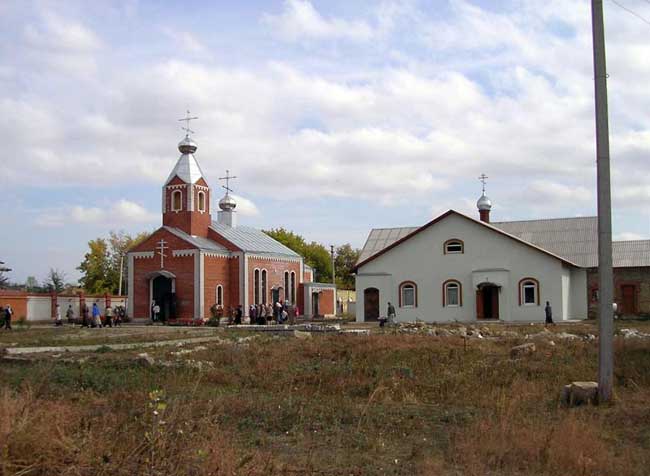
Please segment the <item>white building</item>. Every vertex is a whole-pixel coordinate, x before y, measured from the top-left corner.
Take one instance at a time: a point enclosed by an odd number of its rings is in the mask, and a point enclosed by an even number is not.
[[[421,227],[409,228],[375,229],[371,231],[356,267],[357,322],[371,321],[386,315],[389,301],[396,307],[397,321],[413,321],[417,319],[430,322],[473,321],[486,319],[510,322],[543,322],[545,317],[544,308],[547,300],[552,304],[554,321],[587,318],[587,270],[567,259],[504,231],[489,223],[490,202],[484,192],[477,204],[481,219],[477,220],[452,210],[448,211]]]

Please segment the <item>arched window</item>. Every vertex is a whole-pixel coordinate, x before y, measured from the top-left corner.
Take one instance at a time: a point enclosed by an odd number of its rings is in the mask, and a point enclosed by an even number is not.
[[[442,295],[443,301],[443,307],[457,307],[462,306],[462,285],[459,281],[452,279],[443,282],[443,291]]]
[[[284,275],[284,298],[285,300],[289,300],[290,296],[289,283],[289,272],[285,270]]]
[[[417,286],[414,282],[410,281],[406,281],[401,283],[399,287],[399,307],[417,307]]]
[[[254,273],[254,304],[259,304],[260,302],[260,270],[255,268]]]
[[[538,280],[534,278],[528,277],[520,280],[519,285],[519,305],[530,306],[539,305],[540,301],[539,284]]]
[[[267,302],[267,271],[265,268],[263,271],[262,269],[261,288],[261,292],[262,304],[266,304]]]
[[[449,239],[444,244],[444,254],[464,254],[464,242],[459,239]]]
[[[296,301],[296,274],[293,270],[291,273],[291,297],[290,302],[295,305]]]
[[[205,212],[205,192],[201,191],[199,191],[198,194],[198,211],[201,212]]]
[[[182,209],[182,193],[180,190],[176,190],[172,192],[172,211],[181,211]]]
[[[221,285],[217,285],[216,290],[216,304],[220,306],[223,306],[223,286]]]

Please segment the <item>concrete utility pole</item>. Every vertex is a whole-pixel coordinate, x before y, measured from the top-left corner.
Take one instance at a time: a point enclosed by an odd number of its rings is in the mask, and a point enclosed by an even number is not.
[[[599,291],[599,372],[598,380],[599,402],[607,402],[612,398],[613,375],[613,280],[612,257],[611,196],[607,92],[607,81],[603,10],[603,0],[592,0],[592,24],[595,88],[595,106],[596,124],[598,219]]]
[[[331,254],[332,274],[332,283],[335,284],[335,252],[334,245],[331,245]]]

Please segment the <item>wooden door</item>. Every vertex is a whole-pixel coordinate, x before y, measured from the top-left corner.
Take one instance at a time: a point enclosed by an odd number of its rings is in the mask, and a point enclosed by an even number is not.
[[[379,290],[375,288],[369,288],[364,290],[364,321],[373,321],[378,320],[379,316]]]
[[[483,291],[479,288],[476,292],[476,307],[477,319],[484,319],[484,312]]]
[[[635,299],[635,286],[631,285],[624,285],[621,287],[622,301],[622,314],[636,314]]]

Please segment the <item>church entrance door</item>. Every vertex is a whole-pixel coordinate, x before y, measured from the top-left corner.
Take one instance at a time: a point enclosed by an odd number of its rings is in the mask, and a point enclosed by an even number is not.
[[[499,287],[495,285],[484,284],[479,286],[479,288],[476,293],[477,319],[499,319]]]
[[[379,290],[376,288],[368,288],[364,290],[364,321],[374,321],[378,320],[379,316]]]
[[[320,316],[319,302],[320,293],[316,292],[312,293],[312,318],[315,318]]]
[[[165,276],[160,275],[152,279],[152,299],[160,308],[159,319],[164,322],[171,318],[175,317],[175,303],[172,279]]]

